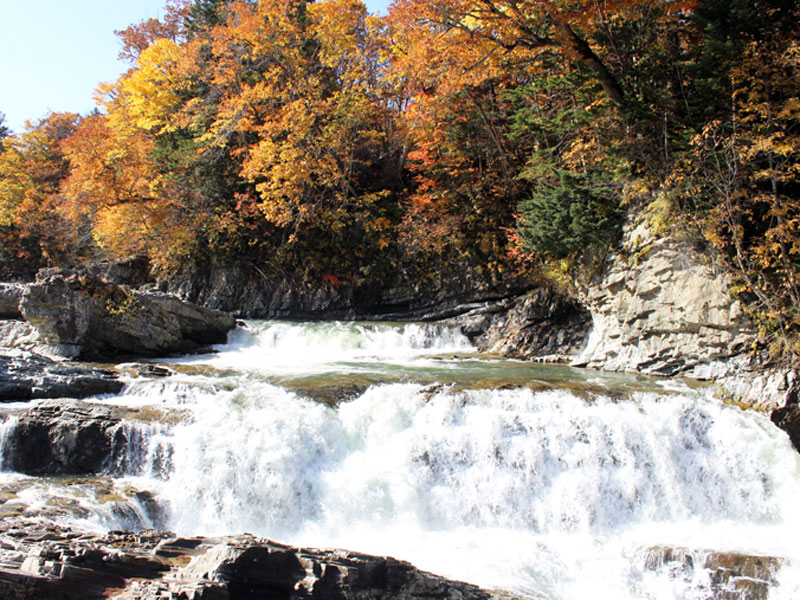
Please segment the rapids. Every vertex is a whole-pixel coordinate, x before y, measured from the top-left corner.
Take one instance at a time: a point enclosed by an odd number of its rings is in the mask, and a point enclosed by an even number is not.
[[[32,503],[59,496],[81,507],[69,518],[91,529],[164,527],[183,535],[216,535],[247,532],[295,545],[344,548],[408,560],[424,570],[532,598],[565,599],[602,598],[707,598],[709,579],[702,569],[678,574],[673,567],[645,568],[651,548],[685,548],[699,557],[709,551],[775,556],[785,560],[770,598],[800,597],[797,499],[800,495],[800,458],[769,418],[712,400],[710,390],[674,380],[653,380],[479,356],[457,328],[437,324],[295,323],[253,322],[234,332],[216,353],[171,360],[172,376],[160,379],[130,376],[124,394],[95,401],[153,408],[151,421],[125,423],[126,444],[112,451],[105,476],[93,482],[42,480],[7,472],[0,474],[2,485]],[[0,425],[0,457],[3,461],[5,430],[14,426],[13,417]]]

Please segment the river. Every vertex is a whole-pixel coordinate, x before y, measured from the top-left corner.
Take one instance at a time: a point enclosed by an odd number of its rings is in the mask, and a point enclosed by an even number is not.
[[[770,598],[800,597],[800,510],[800,457],[766,416],[712,400],[711,390],[676,380],[649,379],[480,356],[457,328],[439,324],[251,322],[237,330],[215,352],[167,361],[172,374],[162,379],[130,375],[123,394],[95,401],[150,408],[151,420],[126,423],[126,445],[114,450],[102,481],[27,477],[6,471],[0,474],[0,482],[34,507],[55,497],[74,508],[69,519],[90,530],[163,527],[184,535],[216,535],[247,532],[295,545],[342,548],[402,558],[430,572],[531,598],[564,599],[607,598],[707,598],[710,577],[700,568],[682,572],[672,564],[653,565],[654,548],[685,548],[699,566],[708,550],[782,557],[784,564]]]

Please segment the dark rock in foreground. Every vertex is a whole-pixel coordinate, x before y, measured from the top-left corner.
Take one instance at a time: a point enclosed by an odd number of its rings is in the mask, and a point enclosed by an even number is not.
[[[227,332],[236,325],[231,316],[223,312],[194,305],[167,294],[136,291],[91,275],[46,273],[33,284],[27,285],[19,307],[25,319],[38,330],[42,340],[67,357],[87,360],[131,356],[161,356],[176,353],[192,352],[203,346],[226,341]]]
[[[0,355],[0,402],[26,400],[40,398],[58,398],[62,397],[81,398],[102,394],[115,394],[120,392],[125,385],[117,379],[117,374],[106,369],[58,362],[41,356],[25,353],[25,354],[6,356]]]
[[[199,600],[295,599],[344,600],[408,600],[425,599],[458,600],[487,600],[495,596],[474,586],[449,580],[418,570],[408,563],[389,558],[371,556],[343,551],[326,551],[294,548],[247,535],[221,538],[179,538],[167,532],[114,532],[98,536],[55,526],[20,520],[0,526],[0,600],[60,600],[114,598],[118,600],[180,598]]]

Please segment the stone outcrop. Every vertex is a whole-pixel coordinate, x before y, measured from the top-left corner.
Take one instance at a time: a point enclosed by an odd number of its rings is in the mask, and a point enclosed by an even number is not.
[[[105,535],[93,535],[31,520],[18,519],[0,524],[0,600],[85,600],[107,598],[119,600],[154,600],[168,598],[181,598],[197,600],[253,600],[262,598],[307,600],[488,600],[496,596],[474,586],[449,580],[418,570],[408,563],[385,557],[377,557],[343,551],[329,551],[294,548],[251,536],[216,538],[180,538],[166,532],[111,532]]]
[[[565,361],[580,351],[585,344],[591,324],[591,316],[579,303],[553,291],[541,288],[522,296],[495,302],[458,318],[462,330],[482,352],[495,353],[512,358],[552,361]]]
[[[398,272],[392,281],[374,285],[357,285],[331,277],[315,282],[304,282],[265,273],[255,265],[243,263],[228,265],[215,265],[192,271],[159,283],[159,288],[175,294],[187,301],[222,310],[243,318],[427,320],[443,319],[459,315],[480,306],[485,302],[518,295],[528,289],[530,283],[520,279],[498,280],[470,266],[461,264],[443,265],[435,275],[429,276]]]
[[[48,358],[28,353],[0,355],[0,402],[27,400],[41,398],[83,398],[103,394],[115,394],[120,392],[124,386],[115,372],[102,368],[58,362]]]
[[[643,219],[627,226],[621,247],[608,260],[601,276],[581,290],[580,299],[592,315],[592,331],[585,348],[574,361],[574,365],[617,371],[632,371],[661,375],[682,374],[701,378],[718,377],[733,373],[741,367],[731,360],[746,354],[755,339],[754,332],[739,303],[729,292],[730,282],[724,274],[715,271],[689,243],[666,236],[656,237]]]
[[[83,474],[100,472],[107,463],[111,455],[116,436],[125,434],[119,427],[122,419],[115,408],[73,400],[45,401],[18,415],[17,422],[10,432],[6,444],[5,460],[11,469],[18,472],[35,475],[48,474]]]
[[[234,319],[227,313],[190,304],[168,294],[137,291],[121,285],[110,283],[96,276],[73,273],[44,273],[25,289],[20,305],[22,315],[38,332],[41,339],[63,356],[88,360],[107,360],[111,358],[131,356],[157,356],[190,352],[207,345],[224,342],[228,331],[236,325]]]
[[[771,413],[771,419],[773,423],[785,431],[788,435],[795,449],[800,452],[800,406],[797,401],[778,408]]]

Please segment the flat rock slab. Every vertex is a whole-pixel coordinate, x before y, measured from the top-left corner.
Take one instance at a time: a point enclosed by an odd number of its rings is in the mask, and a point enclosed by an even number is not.
[[[120,392],[124,386],[115,372],[101,368],[60,362],[38,355],[26,353],[15,355],[0,355],[0,402],[17,401],[44,398],[83,398],[103,394],[115,394]]]
[[[488,600],[497,596],[471,585],[446,579],[418,570],[410,564],[392,558],[371,556],[338,550],[328,551],[295,548],[248,535],[222,538],[181,538],[167,532],[111,532],[105,535],[95,535],[21,518],[0,524],[0,600],[56,600],[114,598],[118,600],[151,600],[167,598],[192,598],[196,600],[282,599],[357,600]]]

